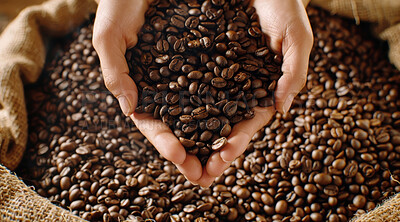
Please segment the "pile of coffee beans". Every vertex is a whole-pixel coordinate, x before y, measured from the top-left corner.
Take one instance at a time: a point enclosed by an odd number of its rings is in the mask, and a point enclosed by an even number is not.
[[[162,158],[127,117],[122,114],[115,99],[104,87],[97,56],[91,44],[92,26],[88,25],[77,31],[56,59],[49,62],[40,84],[27,90],[30,127],[29,146],[19,174],[28,184],[32,184],[38,193],[75,214],[90,221],[118,221],[122,220],[141,221],[152,219],[159,221],[276,221],[296,222],[317,221],[341,222],[348,221],[355,215],[372,209],[388,197],[400,191],[400,101],[399,97],[400,73],[389,63],[381,44],[370,39],[354,22],[331,16],[323,10],[308,8],[308,12],[314,32],[315,43],[311,55],[307,85],[296,98],[292,108],[286,115],[277,113],[267,126],[255,134],[245,153],[235,160],[210,188],[201,188],[186,181],[174,165]]]
[[[212,150],[220,149],[234,124],[244,119],[248,119],[254,116],[252,108],[256,106],[264,107],[273,105],[273,92],[281,72],[280,65],[281,61],[280,57],[275,55],[267,48],[265,38],[260,29],[258,18],[254,8],[248,6],[250,0],[232,1],[219,0],[191,1],[162,1],[154,1],[146,13],[146,21],[138,36],[139,41],[136,47],[126,53],[127,59],[132,77],[138,86],[139,96],[139,105],[135,111],[150,113],[156,118],[161,120],[168,125],[189,153],[198,156],[201,162],[205,163]]]

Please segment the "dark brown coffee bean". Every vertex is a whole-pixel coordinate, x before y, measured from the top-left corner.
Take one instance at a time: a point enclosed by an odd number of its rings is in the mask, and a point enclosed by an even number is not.
[[[212,131],[219,128],[220,126],[220,120],[214,117],[213,117],[209,119],[208,118],[206,125],[207,129]]]
[[[199,120],[207,118],[208,114],[208,113],[205,107],[201,106],[202,107],[199,107],[193,110],[191,114],[194,118]]]
[[[333,197],[338,195],[339,191],[339,188],[335,185],[329,185],[325,187],[324,188],[323,190],[324,194],[325,194],[329,196],[333,196]]]
[[[217,88],[224,88],[227,84],[226,80],[220,77],[216,77],[212,79],[211,82],[212,86],[213,86]]]
[[[203,73],[199,71],[193,71],[189,73],[187,77],[190,79],[197,79],[197,80],[202,78],[203,77]]]
[[[200,44],[203,48],[207,49],[211,47],[212,46],[212,42],[209,37],[203,37],[199,39],[200,43]]]
[[[194,29],[199,25],[199,21],[198,17],[192,16],[191,16],[187,18],[185,22],[185,26],[190,29]]]
[[[177,40],[176,40],[173,46],[174,51],[181,53],[185,52],[186,48],[185,49],[185,44],[184,40],[180,39],[179,39]]]
[[[268,55],[269,53],[269,49],[267,47],[264,47],[260,48],[255,51],[255,55],[259,57],[264,57]]]
[[[178,105],[172,105],[174,106],[170,106],[168,110],[168,112],[171,116],[175,116],[179,115],[182,111],[182,107],[181,107]]]
[[[349,162],[343,171],[343,174],[347,177],[354,177],[358,171],[358,166],[356,162],[350,162],[350,164]]]
[[[84,201],[82,200],[77,200],[72,202],[71,202],[70,206],[71,210],[77,210],[82,209],[85,205]]]
[[[158,42],[157,40],[156,49],[159,53],[165,53],[169,51],[169,43],[165,40],[159,40]]]
[[[173,72],[178,72],[182,67],[184,63],[183,57],[176,57],[178,58],[173,58],[169,64],[168,68]]]
[[[236,114],[237,110],[237,103],[233,101],[230,101],[226,103],[223,108],[223,111],[226,116],[230,117]]]
[[[178,28],[184,28],[185,20],[186,19],[182,16],[178,15],[174,15],[172,16],[170,21],[172,25]]]
[[[185,133],[191,133],[195,131],[198,127],[196,124],[192,123],[186,123],[188,124],[184,124],[182,127],[182,131]]]
[[[217,64],[221,67],[226,67],[228,63],[228,62],[225,57],[221,56],[217,56],[216,60],[215,60]]]

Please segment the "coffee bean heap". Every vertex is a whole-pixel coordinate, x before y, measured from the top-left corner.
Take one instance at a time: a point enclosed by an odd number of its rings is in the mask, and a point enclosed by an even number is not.
[[[178,171],[175,166],[161,157],[127,117],[121,113],[116,100],[104,87],[97,56],[91,45],[91,24],[71,36],[73,42],[66,45],[60,56],[48,64],[40,85],[28,90],[30,133],[28,150],[19,175],[28,183],[33,185],[38,193],[75,214],[91,221],[117,221],[122,220],[143,221],[150,218],[159,221],[270,221],[300,222],[317,221],[344,222],[349,220],[355,215],[372,209],[383,200],[400,191],[400,118],[400,101],[398,93],[400,85],[400,74],[388,61],[379,44],[370,40],[354,22],[333,17],[321,10],[307,8],[313,29],[315,42],[311,56],[307,86],[297,96],[290,112],[284,115],[277,113],[267,126],[255,134],[245,153],[235,160],[210,188],[201,188],[190,184]]]
[[[258,17],[253,7],[247,7],[250,1],[246,0],[234,1],[217,0],[195,1],[170,1],[165,0],[153,2],[146,14],[146,21],[139,35],[139,41],[136,47],[129,51],[126,56],[131,71],[131,75],[138,86],[139,96],[139,105],[135,112],[144,112],[153,114],[155,118],[160,119],[169,126],[189,153],[197,155],[201,161],[205,163],[211,151],[222,147],[224,139],[217,141],[216,145],[212,146],[213,142],[219,138],[228,136],[234,124],[254,116],[252,108],[256,106],[264,107],[273,105],[272,93],[275,89],[276,81],[280,75],[280,58],[269,51],[265,43],[265,37],[261,32]]]

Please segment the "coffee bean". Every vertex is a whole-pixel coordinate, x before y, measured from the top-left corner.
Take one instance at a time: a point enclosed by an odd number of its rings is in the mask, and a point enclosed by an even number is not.
[[[216,77],[212,79],[211,82],[212,86],[213,86],[217,88],[224,88],[227,84],[226,80],[220,77]]]
[[[236,114],[237,110],[237,103],[232,101],[230,101],[226,103],[223,108],[223,111],[226,116],[230,117]]]
[[[212,145],[212,149],[216,151],[219,150],[224,147],[227,143],[227,139],[224,137],[222,137],[214,141]]]
[[[199,71],[193,71],[189,73],[187,77],[190,79],[201,79],[203,77],[203,73]]]
[[[314,176],[314,181],[318,184],[323,186],[326,185],[330,184],[332,182],[332,178],[331,175],[330,175],[326,173],[319,173]]]
[[[213,130],[218,129],[220,126],[220,120],[214,117],[213,117],[209,119],[208,118],[206,125],[207,129],[212,131]]]
[[[184,57],[176,57],[178,58],[173,58],[169,64],[168,68],[173,72],[178,72],[182,67],[184,63],[183,58]]]
[[[366,200],[365,196],[361,195],[358,195],[354,197],[353,200],[353,204],[358,208],[363,208],[365,205],[367,200]]]
[[[207,118],[208,114],[208,113],[205,107],[204,106],[200,106],[202,107],[199,107],[193,110],[192,113],[191,113],[194,118],[199,120]]]
[[[185,26],[190,29],[194,29],[195,28],[199,25],[199,21],[198,17],[192,16],[191,16],[187,18],[185,22]]]
[[[280,200],[276,203],[275,208],[275,212],[279,214],[286,214],[288,206],[288,203],[284,200]]]
[[[231,126],[229,124],[225,124],[222,128],[220,132],[220,136],[223,137],[227,137],[231,132]]]
[[[350,162],[345,168],[343,171],[344,175],[347,177],[354,177],[356,174],[358,170],[358,166],[357,163],[353,162]]]
[[[83,208],[85,204],[84,201],[80,200],[75,200],[77,201],[73,201],[70,205],[71,210],[77,210]]]

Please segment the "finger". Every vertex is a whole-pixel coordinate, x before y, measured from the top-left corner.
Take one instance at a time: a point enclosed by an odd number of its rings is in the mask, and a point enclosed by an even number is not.
[[[137,104],[137,88],[133,81],[129,75],[129,70],[125,56],[126,47],[135,45],[137,41],[137,33],[144,21],[144,11],[141,13],[137,12],[128,14],[138,17],[138,22],[131,27],[134,30],[128,35],[124,35],[125,32],[122,27],[127,24],[117,19],[120,17],[118,13],[124,13],[120,8],[125,8],[123,4],[133,4],[128,1],[116,4],[112,1],[104,0],[99,4],[94,25],[93,38],[93,45],[99,57],[100,61],[105,85],[110,92],[118,99],[121,109],[125,115],[129,116],[134,110]],[[146,4],[141,4],[142,9]],[[138,6],[136,10],[141,9]]]
[[[230,166],[231,162],[232,161],[227,162],[222,159],[221,156],[220,152],[215,152],[213,153],[212,153],[207,162],[205,169],[207,173],[210,177],[217,177],[219,176]]]
[[[110,40],[106,37],[110,34],[102,34],[103,41],[99,42],[98,40],[94,40],[93,44],[99,56],[100,61],[105,85],[110,92],[118,99],[121,109],[125,115],[129,116],[134,110],[136,106],[137,102],[137,90],[136,86],[133,81],[129,75],[129,69],[124,55],[126,46],[121,39],[115,38],[117,39]],[[99,37],[93,39],[101,38]]]
[[[186,152],[184,148],[166,124],[159,120],[155,120],[150,114],[144,113],[141,114],[137,113],[133,113],[130,117],[134,122],[136,126],[143,134],[153,145],[159,152],[162,156],[175,164],[183,164],[186,158]]]
[[[277,87],[275,93],[275,105],[278,112],[286,113],[289,109],[295,96],[299,93],[304,86],[306,82],[309,58],[313,43],[313,38],[311,28],[308,21],[302,27],[296,24],[287,28],[285,36],[282,42],[282,49],[283,59],[282,70],[283,74],[278,81]]]
[[[228,139],[228,143],[220,150],[220,156],[222,161],[227,162],[231,162],[243,153],[247,147],[248,144],[255,133],[269,122],[273,115],[274,115],[275,111],[274,107],[265,107],[267,108],[255,107],[254,110],[255,116],[251,119],[242,121],[238,123],[234,126],[230,135]],[[211,168],[207,168],[207,170],[211,170]]]
[[[185,176],[187,180],[192,181],[194,182],[192,183],[198,184],[198,180],[201,178],[202,174],[202,168],[201,164],[199,160],[196,156],[192,155],[186,155],[186,158],[182,164],[176,164],[176,166],[181,173]]]
[[[196,183],[202,187],[203,188],[207,188],[211,186],[215,179],[215,177],[208,174],[207,170],[205,168],[204,166],[203,172],[201,176],[201,178],[194,182]]]

